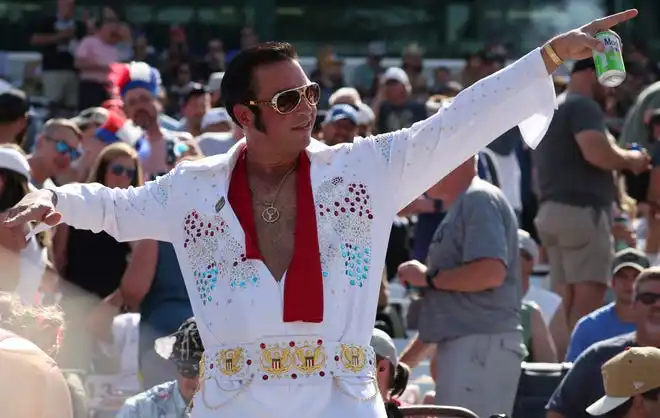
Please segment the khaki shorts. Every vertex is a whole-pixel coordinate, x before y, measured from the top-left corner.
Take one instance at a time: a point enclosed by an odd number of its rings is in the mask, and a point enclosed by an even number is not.
[[[602,209],[572,206],[554,202],[543,202],[540,207],[535,222],[539,237],[546,250],[549,259],[551,280],[553,284],[572,284],[584,282],[591,282],[608,283],[611,273],[611,267],[613,251],[610,220],[607,212]]]

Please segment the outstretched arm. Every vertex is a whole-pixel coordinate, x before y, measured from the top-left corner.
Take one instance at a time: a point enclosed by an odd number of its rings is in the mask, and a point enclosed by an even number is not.
[[[381,170],[390,190],[396,190],[394,208],[398,212],[447,174],[511,127],[519,125],[524,138],[530,145],[538,142],[547,128],[555,109],[555,94],[553,84],[540,49],[536,49],[506,68],[478,82],[462,92],[446,107],[427,119],[414,124],[411,128],[358,140],[354,144],[354,151],[372,155],[368,159],[375,162],[375,168]]]
[[[451,104],[426,120],[415,124],[409,129],[356,141],[354,145],[354,151],[362,154],[374,163],[374,168],[385,181],[389,190],[397,190],[392,208],[396,213],[455,168],[510,128],[518,125],[527,144],[533,148],[541,140],[551,120],[555,106],[554,88],[550,76],[563,60],[577,60],[591,57],[594,49],[604,51],[604,45],[593,36],[615,25],[633,18],[637,15],[637,10],[633,9],[595,20],[581,27],[557,36],[543,46],[531,52],[513,64],[471,86],[456,97]]]
[[[140,187],[124,189],[112,189],[96,183],[90,184],[71,184],[52,189],[56,196],[56,211],[62,215],[62,222],[78,229],[84,229],[96,232],[104,231],[120,242],[153,239],[163,241],[169,241],[168,215],[168,208],[173,185],[177,177],[177,169]]]

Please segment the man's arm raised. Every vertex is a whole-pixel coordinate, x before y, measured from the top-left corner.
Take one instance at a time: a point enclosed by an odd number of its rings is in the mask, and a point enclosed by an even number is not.
[[[168,223],[168,206],[173,185],[177,177],[177,168],[168,174],[140,187],[124,189],[112,189],[96,183],[88,184],[71,184],[49,190],[40,190],[29,194],[7,212],[7,216],[2,226],[10,230],[17,240],[24,239],[26,231],[25,225],[30,222],[41,222],[49,226],[59,223],[65,223],[75,228],[89,230],[96,232],[104,231],[119,241],[135,241],[145,239],[170,241]]]
[[[553,115],[556,103],[554,88],[550,75],[563,60],[583,59],[591,56],[594,49],[602,50],[603,44],[592,36],[597,33],[636,16],[637,10],[628,10],[590,23],[578,29],[559,35],[514,63],[473,85],[462,92],[447,106],[425,120],[414,124],[411,128],[355,141],[352,151],[367,154],[375,170],[380,170],[389,190],[396,190],[392,210],[399,211],[450,172],[493,140],[514,126],[519,126],[524,139],[530,147],[535,147],[545,134]]]

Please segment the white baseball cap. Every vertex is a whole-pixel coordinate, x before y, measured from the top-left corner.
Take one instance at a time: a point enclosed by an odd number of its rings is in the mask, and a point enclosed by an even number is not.
[[[26,178],[29,182],[31,179],[31,170],[26,156],[20,152],[12,148],[6,147],[0,147],[0,168],[15,172]]]
[[[201,128],[204,129],[209,126],[220,123],[232,123],[229,115],[225,108],[212,108],[205,113],[202,119],[201,124]]]
[[[383,83],[390,81],[396,81],[400,83],[405,85],[406,87],[410,87],[410,81],[408,76],[406,72],[402,68],[396,67],[389,67],[383,74],[381,78]]]

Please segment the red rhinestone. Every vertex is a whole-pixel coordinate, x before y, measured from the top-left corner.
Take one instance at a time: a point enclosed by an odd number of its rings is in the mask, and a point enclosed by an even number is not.
[[[294,341],[290,341],[289,344],[290,347],[294,347],[295,346],[295,342]]]
[[[262,378],[263,381],[268,380],[268,376],[267,375],[263,375]]]
[[[210,369],[213,369],[214,367],[213,363],[212,362],[209,366]]]
[[[322,377],[326,376],[325,375],[325,372],[321,371],[320,373],[319,371],[319,375]]]
[[[335,361],[339,361],[340,360],[339,356],[336,356],[334,357]]]
[[[246,362],[247,365],[251,365],[252,363],[252,362],[249,358]]]
[[[263,343],[261,343],[260,346],[261,349],[265,349],[266,347],[267,346]]]
[[[295,380],[296,378],[297,380],[297,373],[296,375],[295,373],[291,375],[291,378]]]
[[[317,346],[318,344],[319,346],[323,344],[323,342],[320,338],[317,342]]]
[[[369,214],[368,217],[368,219],[373,219],[373,215]]]

